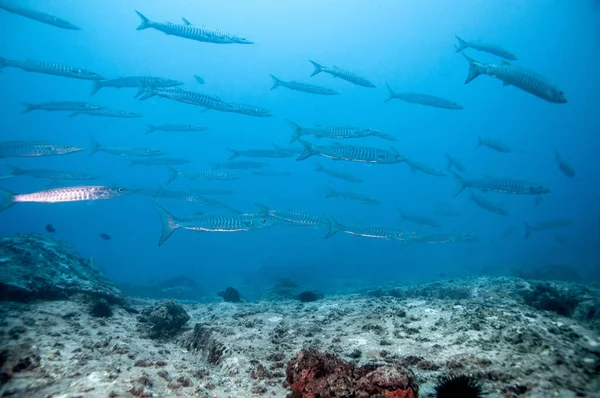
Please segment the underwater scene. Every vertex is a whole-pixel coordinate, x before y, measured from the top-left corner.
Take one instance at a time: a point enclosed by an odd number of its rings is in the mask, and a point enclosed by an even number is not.
[[[0,274],[0,397],[409,398],[543,398],[600,397],[600,1],[440,0],[254,0],[190,1],[0,0]]]

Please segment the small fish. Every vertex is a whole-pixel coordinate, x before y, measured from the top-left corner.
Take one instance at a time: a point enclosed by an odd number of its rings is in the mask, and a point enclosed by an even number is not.
[[[316,164],[315,171],[319,172],[323,172],[333,177],[350,182],[359,183],[363,182],[362,179],[350,173],[341,170],[326,168],[317,162]]]
[[[533,71],[506,63],[500,64],[487,64],[479,62],[461,53],[467,60],[470,66],[468,76],[465,82],[466,85],[480,75],[487,75],[503,81],[505,86],[511,85],[536,96],[549,102],[558,104],[567,103],[567,99],[563,91],[544,77]]]
[[[268,75],[272,78],[273,84],[270,90],[273,90],[278,87],[285,87],[291,90],[323,95],[335,95],[339,94],[338,92],[324,87],[315,85],[309,84],[293,81],[283,81],[274,76],[273,74]]]
[[[173,158],[151,158],[147,159],[139,159],[131,160],[128,167],[132,167],[137,165],[150,166],[178,165],[185,164],[191,162],[189,160]]]
[[[312,77],[322,72],[327,73],[333,76],[357,85],[374,89],[375,85],[365,78],[353,72],[340,68],[336,66],[331,67],[327,67],[319,64],[311,60],[311,64],[314,66],[314,70],[310,77]]]
[[[215,169],[219,170],[220,169],[236,170],[253,169],[258,169],[270,166],[269,164],[261,162],[243,161],[236,161],[238,162],[216,163],[214,165]]]
[[[81,30],[79,27],[65,20],[52,15],[28,8],[22,6],[14,2],[4,0],[0,0],[0,8],[12,13],[22,16],[29,19],[60,28],[72,30]]]
[[[175,80],[148,76],[130,76],[126,77],[121,77],[113,79],[100,81],[96,79],[93,83],[93,87],[90,96],[94,95],[96,93],[101,89],[105,87],[122,88],[138,88],[139,90],[136,97],[140,95],[144,90],[141,88],[148,87],[166,88],[179,86],[184,84],[183,82]]]
[[[464,40],[457,36],[455,36],[459,43],[459,44],[456,50],[457,52],[461,52],[467,48],[472,48],[476,50],[486,52],[500,57],[509,60],[517,60],[516,56],[499,46],[494,44],[489,43],[475,42],[471,42]]]
[[[559,153],[555,149],[555,158],[560,171],[566,176],[570,178],[573,178],[576,174],[574,169],[565,161]]]
[[[448,109],[455,110],[461,110],[465,108],[455,102],[454,102],[441,97],[426,94],[412,93],[413,92],[405,93],[398,93],[394,92],[392,88],[386,83],[388,90],[388,98],[385,99],[384,104],[394,99],[399,99],[411,103],[423,105],[432,107]]]
[[[179,177],[182,177],[191,180],[214,181],[220,181],[233,180],[243,178],[248,176],[245,174],[230,171],[216,170],[192,171],[179,171],[169,166],[169,178],[167,184],[171,183],[174,180]]]
[[[471,196],[471,200],[479,207],[485,210],[494,214],[505,216],[509,216],[509,214],[504,210],[502,206],[496,204],[491,202],[479,195],[477,195],[470,190]]]
[[[422,235],[414,234],[410,237],[406,237],[402,242],[402,248],[406,247],[409,243],[413,242],[433,244],[446,243],[467,242],[476,240],[476,237],[468,233],[435,233],[437,234]]]
[[[145,148],[130,147],[112,146],[104,146],[97,142],[94,138],[90,137],[91,143],[90,153],[89,155],[90,157],[98,152],[104,152],[119,156],[137,156],[141,157],[152,156],[161,156],[167,153],[159,149]]]
[[[550,193],[550,190],[536,183],[508,178],[487,178],[475,180],[468,180],[455,173],[452,173],[457,180],[458,184],[458,188],[455,196],[457,196],[466,188],[478,189],[482,191],[491,191],[509,194],[517,194],[536,195],[540,196],[543,194]]]
[[[46,231],[50,232],[51,233],[57,232],[56,231],[56,230],[51,224],[47,224],[45,227]]]
[[[70,145],[63,145],[55,144],[44,141],[7,141],[3,142],[0,142],[0,158],[15,157],[30,157],[45,156],[64,155],[85,150],[85,148],[78,147]]]
[[[178,132],[197,132],[204,131],[208,128],[202,126],[194,125],[169,124],[167,125],[153,125],[147,124],[148,129],[146,133],[147,135],[155,131]]]
[[[232,153],[228,159],[231,160],[239,157],[258,158],[287,158],[295,155],[294,153],[289,151],[277,149],[278,150],[266,149],[259,149],[237,150],[228,148],[227,150]]]
[[[374,205],[378,205],[381,203],[375,199],[360,194],[349,192],[341,191],[337,191],[330,187],[325,187],[327,192],[325,198],[334,198],[365,204]]]
[[[0,189],[0,195],[3,199],[0,208],[0,212],[5,210],[10,207],[15,203],[31,202],[38,203],[59,203],[66,202],[87,201],[104,200],[116,198],[126,195],[129,191],[123,187],[95,186],[71,186],[73,187],[57,188],[26,194],[16,194],[9,191]]]
[[[111,236],[105,233],[101,233],[103,234],[99,234],[99,238],[100,237],[104,240],[110,240],[112,239]]]
[[[199,84],[205,84],[205,83],[204,79],[199,76],[194,74],[193,77],[194,75],[195,81]]]
[[[35,178],[58,180],[60,181],[69,180],[91,180],[98,179],[99,177],[87,173],[70,171],[59,170],[39,169],[23,169],[8,165],[7,166],[11,171],[12,176],[27,176]]]
[[[511,152],[511,148],[503,142],[499,140],[488,137],[484,137],[478,136],[478,143],[477,147],[485,146],[490,148],[498,152],[507,153]]]
[[[395,148],[391,147],[390,150],[385,150],[376,148],[345,145],[319,146],[313,145],[303,140],[299,140],[303,145],[306,150],[295,160],[300,161],[314,155],[322,156],[336,160],[342,160],[363,163],[386,164],[392,164],[406,161],[406,158],[399,154]]]
[[[531,225],[524,221],[525,231],[525,239],[528,239],[532,232],[541,231],[550,229],[554,229],[569,226],[572,224],[570,220],[562,219],[557,219],[553,220],[545,221],[535,224]]]
[[[97,104],[81,102],[69,101],[63,101],[61,102],[51,102],[38,104],[34,104],[22,102],[21,103],[25,108],[21,113],[23,114],[28,113],[34,110],[59,111],[68,111],[72,112],[94,110],[99,110],[105,108],[102,106]]]
[[[418,225],[438,228],[444,226],[440,222],[435,219],[431,217],[412,214],[407,213],[402,209],[397,209],[400,214],[400,221],[407,221],[414,224]]]
[[[459,171],[464,173],[465,171],[466,173],[466,167],[457,159],[446,153],[447,161],[447,170],[449,170],[453,166]]]
[[[412,159],[406,158],[405,162],[410,168],[413,173],[417,171],[420,171],[430,175],[437,176],[446,176],[446,175],[443,171],[443,170],[433,168],[423,163],[416,161],[410,160]]]
[[[93,116],[115,117],[120,118],[135,118],[142,117],[142,115],[131,112],[124,111],[120,110],[116,110],[108,108],[101,108],[103,109],[89,110],[79,110],[74,112],[69,115],[69,117],[73,117],[82,114]]]
[[[383,134],[377,130],[368,128],[344,127],[325,127],[318,125],[312,128],[308,128],[302,127],[287,118],[286,121],[292,129],[293,133],[290,143],[291,144],[298,140],[301,136],[306,135],[312,136],[318,138],[342,139],[361,138],[372,136],[378,137],[389,140],[396,141],[396,139],[386,134]]]
[[[24,61],[10,60],[0,57],[0,70],[5,67],[9,67],[18,68],[26,71],[65,77],[87,80],[101,80],[105,78],[98,74],[85,69],[70,66],[51,62],[32,60],[28,59]]]

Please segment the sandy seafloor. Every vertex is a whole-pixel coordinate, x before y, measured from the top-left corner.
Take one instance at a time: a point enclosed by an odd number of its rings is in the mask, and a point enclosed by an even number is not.
[[[89,315],[83,302],[77,300],[28,303],[0,303],[0,342],[3,350],[10,349],[12,360],[39,361],[39,365],[17,373],[0,388],[0,396],[27,397],[259,397],[285,397],[289,392],[285,384],[286,363],[304,346],[337,353],[344,359],[359,363],[384,363],[406,366],[413,371],[420,386],[419,397],[434,397],[434,386],[439,376],[448,373],[475,375],[482,382],[489,397],[600,397],[600,335],[588,324],[527,306],[514,292],[528,287],[529,282],[516,278],[473,278],[434,284],[439,288],[457,284],[470,290],[470,298],[460,299],[375,297],[362,293],[327,297],[312,303],[293,301],[242,303],[181,303],[191,318],[185,325],[188,335],[198,322],[208,331],[203,338],[213,350],[190,350],[183,348],[181,335],[166,341],[146,339],[136,311],[153,304],[152,300],[129,300],[130,309],[115,307],[111,318],[96,318]]]

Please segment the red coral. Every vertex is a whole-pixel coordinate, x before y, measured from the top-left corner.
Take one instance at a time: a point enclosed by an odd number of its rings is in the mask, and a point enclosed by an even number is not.
[[[391,392],[386,392],[385,394],[385,398],[414,398],[414,394],[412,388],[407,388],[409,389],[403,390],[399,389]]]

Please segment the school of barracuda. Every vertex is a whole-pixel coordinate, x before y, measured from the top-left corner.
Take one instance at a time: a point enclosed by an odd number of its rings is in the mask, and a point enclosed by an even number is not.
[[[359,140],[365,137],[376,137],[397,143],[398,138],[368,126],[324,126],[304,127],[282,116],[291,128],[290,145],[299,142],[300,146],[240,149],[223,148],[230,153],[229,162],[215,164],[211,169],[179,171],[174,166],[190,162],[185,159],[164,157],[168,153],[158,148],[105,146],[90,137],[89,157],[98,152],[133,158],[129,165],[168,167],[169,177],[165,185],[176,179],[219,181],[260,176],[284,176],[290,173],[265,169],[269,163],[252,160],[230,160],[239,158],[262,159],[280,159],[296,157],[297,162],[313,156],[372,165],[390,165],[405,164],[414,172],[418,171],[437,177],[453,176],[459,184],[455,196],[468,188],[474,205],[496,215],[509,216],[500,203],[495,203],[474,191],[535,196],[538,202],[551,191],[540,183],[508,177],[486,176],[479,178],[465,178],[467,168],[457,159],[446,153],[447,170],[440,170],[400,153],[395,147],[377,148],[360,145]],[[344,225],[329,214],[310,214],[299,211],[279,211],[255,202],[257,212],[244,214],[209,196],[233,194],[228,189],[194,189],[187,191],[172,191],[162,187],[153,187],[81,185],[54,187],[66,183],[81,182],[100,178],[89,174],[65,170],[24,169],[6,165],[10,172],[0,175],[0,181],[23,176],[53,180],[48,189],[30,193],[15,193],[0,189],[2,200],[0,211],[22,202],[51,203],[116,199],[128,195],[174,198],[226,210],[232,214],[197,214],[188,218],[179,218],[157,205],[162,225],[159,247],[178,229],[209,232],[249,232],[279,225],[292,225],[327,229],[326,239],[339,232],[364,237],[402,242],[402,248],[411,243],[446,243],[474,241],[476,236],[464,231],[440,231],[444,225],[434,217],[412,214],[398,208],[400,220],[418,226],[437,229],[436,233],[424,233],[387,226],[365,225]],[[231,112],[258,117],[273,117],[270,111],[255,105],[232,103],[218,97],[182,89],[183,82],[170,78],[151,76],[125,76],[109,78],[83,68],[62,64],[56,61],[0,58],[0,69],[15,68],[23,71],[91,81],[93,85],[90,96],[105,88],[137,88],[136,98],[142,101],[155,97],[222,112]],[[551,103],[562,104],[568,102],[564,92],[548,79],[535,72],[508,61],[517,61],[517,56],[497,44],[467,41],[457,36],[456,51],[464,56],[469,67],[465,85],[483,74]],[[152,21],[139,11],[135,10],[140,19],[138,31],[152,29],[171,36],[220,45],[255,44],[244,37],[202,25],[197,25],[183,18],[181,23]],[[24,113],[40,110],[51,112],[69,112],[69,117],[80,115],[123,118],[138,118],[142,115],[99,104],[76,101],[57,101],[37,104],[22,103]],[[39,141],[0,141],[0,158],[55,156],[77,153],[86,149],[67,144]],[[427,93],[398,92],[386,83],[387,96],[383,103],[398,100],[413,104],[450,110],[464,110],[463,106],[451,100]],[[19,5],[14,1],[0,0],[1,10],[63,29],[80,30],[78,26],[57,17]],[[372,82],[351,70],[336,66],[326,66],[308,59],[314,68],[310,77],[323,73],[361,87],[376,88]],[[280,79],[271,73],[272,91],[278,87],[316,95],[341,95],[335,90],[301,81]],[[378,200],[357,192],[326,187],[323,197],[378,206]],[[314,170],[357,187],[364,180],[348,172],[317,162]],[[147,124],[147,133],[200,132],[206,130],[204,126],[175,123],[160,125]],[[556,219],[525,224],[525,237],[529,238],[532,232],[565,227],[571,224],[570,220]],[[479,136],[477,145],[502,153],[512,152],[509,145],[496,138]],[[464,53],[468,48],[503,58],[498,63],[482,63]],[[554,154],[558,168],[566,177],[573,178],[576,172],[556,150]],[[461,217],[445,203],[435,208],[435,216]],[[306,141],[305,138],[348,140],[351,144],[335,143],[319,145]],[[201,76],[193,75],[198,84],[205,84]],[[14,77],[5,72],[0,78]]]

